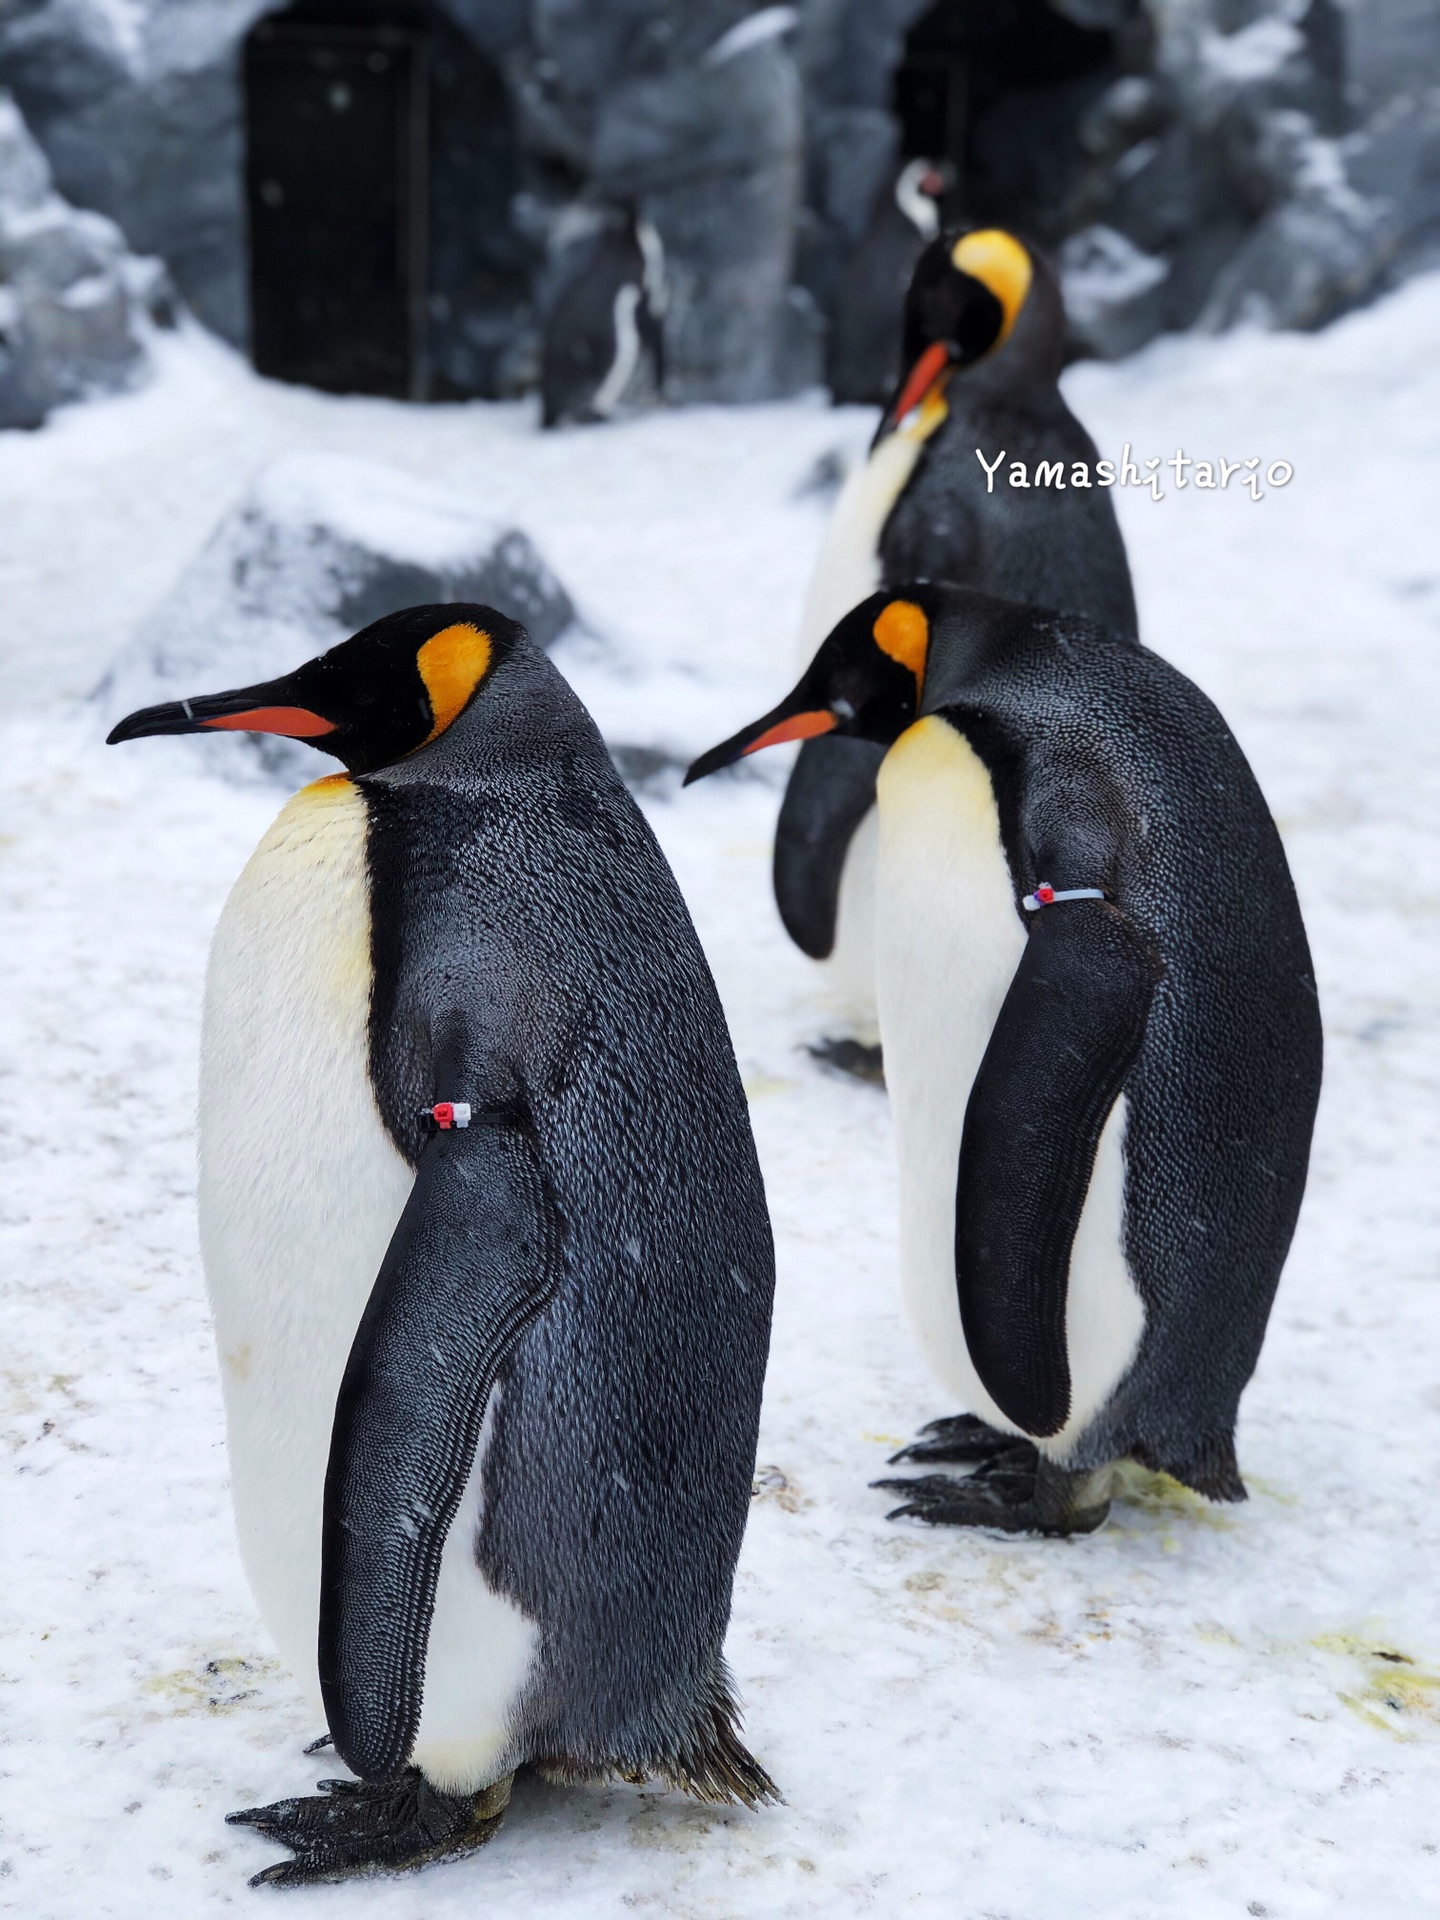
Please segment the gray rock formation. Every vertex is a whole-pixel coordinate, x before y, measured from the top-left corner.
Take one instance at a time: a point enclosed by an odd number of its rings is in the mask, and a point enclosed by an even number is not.
[[[1058,264],[1072,337],[1087,351],[1105,360],[1123,357],[1157,333],[1163,324],[1163,291],[1169,268],[1164,260],[1145,253],[1113,228],[1096,224],[1067,239],[1059,249]]]
[[[58,189],[74,202],[105,214],[121,227],[131,248],[163,258],[187,303],[205,324],[238,345],[247,339],[243,133],[238,54],[244,33],[267,8],[266,0],[145,0],[135,7],[108,7],[103,0],[11,0],[0,14],[0,66],[53,168]]]
[[[1117,338],[1136,346],[1151,331],[1192,326],[1214,331],[1237,324],[1313,328],[1363,300],[1427,257],[1439,211],[1430,163],[1440,125],[1423,89],[1440,75],[1440,9],[1423,0],[1196,0],[1146,0],[1144,71],[1119,75],[1081,122],[1080,139],[1089,163],[1072,191],[1066,221],[1115,231],[1167,269],[1157,297],[1130,313]],[[1118,347],[1113,327],[1097,342],[1093,318],[1075,328],[1080,343],[1102,353]]]
[[[548,646],[575,621],[574,606],[524,532],[499,525],[456,504],[453,495],[388,468],[345,456],[307,453],[285,456],[263,472],[124,651],[96,694],[109,721],[144,705],[256,683],[281,674],[388,612],[418,604],[478,600],[522,622],[540,645]],[[298,742],[246,734],[247,754],[236,754],[234,741],[194,740],[189,749],[227,777],[270,777],[292,787],[317,776],[317,756]]]
[[[99,214],[76,209],[54,191],[49,165],[9,94],[0,93],[0,427],[37,427],[55,405],[92,392],[114,390],[129,383],[146,363],[145,333],[149,320],[169,318],[172,296],[163,265],[131,255],[117,226]]]
[[[906,0],[358,0],[304,0],[300,13],[251,0],[8,0],[0,10],[0,64],[63,195],[117,222],[131,248],[164,258],[184,299],[207,326],[245,346],[249,318],[243,48],[261,17],[397,26],[429,42],[428,278],[403,296],[424,320],[408,391],[445,395],[518,393],[535,381],[546,296],[565,266],[547,247],[574,209],[606,209],[653,224],[665,246],[671,295],[665,321],[668,397],[678,401],[751,400],[792,391],[819,377],[827,328],[878,191],[906,153],[955,161],[958,181],[945,216],[1016,225],[1059,254],[1080,307],[1075,344],[1083,352],[1128,352],[1156,330],[1249,323],[1312,327],[1440,256],[1440,7],[1435,0]]]
[[[669,302],[665,320],[666,395],[676,401],[761,400],[821,379],[819,355],[805,366],[804,320],[787,300],[802,169],[801,96],[795,68],[780,39],[791,10],[773,7],[750,34],[734,27],[685,63],[623,81],[598,105],[592,153],[594,182],[602,196],[634,208],[655,227],[664,245]]]

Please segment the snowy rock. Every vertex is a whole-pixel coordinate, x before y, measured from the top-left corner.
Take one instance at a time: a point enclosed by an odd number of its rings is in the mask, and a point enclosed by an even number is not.
[[[1163,285],[1169,273],[1167,261],[1145,253],[1114,229],[1098,223],[1069,238],[1059,251],[1059,267],[1071,335],[1078,344],[1102,359],[1117,359],[1133,351],[1159,332],[1164,322]]]
[[[1344,143],[1347,175],[1357,191],[1380,203],[1394,232],[1396,255],[1392,273],[1416,272],[1440,261],[1440,85],[1418,94],[1400,96],[1381,108],[1366,127]]]
[[[1314,329],[1369,295],[1380,281],[1393,247],[1383,224],[1319,196],[1288,200],[1264,217],[1219,274],[1198,323],[1200,330],[1215,332],[1239,324],[1276,328]]]
[[[0,63],[54,171],[61,193],[114,219],[132,248],[163,257],[190,309],[224,337],[242,345],[247,337],[246,245],[239,51],[245,31],[270,8],[269,0],[17,0],[0,11]]]
[[[1391,209],[1356,192],[1347,175],[1339,143],[1320,137],[1308,115],[1282,110],[1267,116],[1257,147],[1257,163],[1272,184],[1276,199],[1219,274],[1199,322],[1201,330],[1218,331],[1236,323],[1304,329],[1316,328],[1377,289],[1397,247]]]
[[[470,601],[488,604],[524,624],[537,644],[548,647],[575,619],[572,602],[524,532],[487,519],[445,493],[392,469],[343,455],[293,452],[264,471],[134,638],[96,693],[113,719],[143,705],[256,683],[284,673],[387,613],[418,604]],[[315,776],[315,754],[294,741],[248,734],[241,739],[252,749],[248,767],[294,786]],[[234,773],[240,764],[233,742],[195,741],[216,768]]]
[[[147,318],[168,318],[170,310],[169,282],[160,263],[131,256],[117,227],[102,215],[73,207],[54,190],[49,166],[10,95],[0,93],[0,427],[37,427],[55,405],[95,390],[112,390],[128,383],[145,364],[144,330]]]

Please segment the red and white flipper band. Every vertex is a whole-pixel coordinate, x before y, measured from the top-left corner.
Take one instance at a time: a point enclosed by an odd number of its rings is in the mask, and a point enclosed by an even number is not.
[[[465,1129],[470,1125],[472,1108],[468,1102],[438,1102],[432,1108],[421,1110],[424,1116],[430,1118],[440,1130],[449,1130],[453,1128]]]
[[[1028,912],[1034,912],[1053,904],[1077,900],[1096,899],[1104,900],[1105,896],[1102,890],[1097,888],[1084,888],[1064,890],[1057,890],[1049,882],[1041,882],[1032,893],[1023,897],[1022,906]]]

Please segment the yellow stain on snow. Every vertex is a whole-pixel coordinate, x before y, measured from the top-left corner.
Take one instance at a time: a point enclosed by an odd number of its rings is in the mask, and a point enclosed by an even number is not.
[[[1165,1473],[1155,1473],[1128,1461],[1117,1466],[1114,1498],[1157,1520],[1182,1520],[1222,1531],[1232,1530],[1235,1524],[1225,1506],[1215,1504]],[[1169,1552],[1179,1550],[1171,1535],[1162,1537],[1162,1550]]]
[[[798,1083],[790,1079],[780,1078],[758,1072],[742,1078],[742,1088],[748,1101],[752,1102],[763,1097],[794,1090]]]
[[[258,1697],[261,1683],[280,1676],[283,1670],[277,1661],[259,1656],[218,1656],[196,1667],[181,1668],[151,1676],[141,1684],[141,1691],[160,1704],[163,1712],[173,1717],[199,1714],[222,1715]]]
[[[1414,1658],[1380,1638],[1340,1633],[1317,1634],[1311,1642],[1320,1651],[1343,1656],[1359,1664],[1362,1682],[1355,1690],[1337,1689],[1338,1699],[1364,1722],[1398,1739],[1409,1741],[1440,1730],[1440,1675],[1421,1666]]]

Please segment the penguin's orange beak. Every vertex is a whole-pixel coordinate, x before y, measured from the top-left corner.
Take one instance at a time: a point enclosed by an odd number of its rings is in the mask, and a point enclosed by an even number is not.
[[[807,707],[796,712],[788,702],[699,757],[687,771],[683,784],[687,786],[751,754],[776,745],[814,738],[834,730],[840,722],[835,712]]]
[[[933,385],[947,370],[953,357],[953,350],[948,342],[936,341],[926,348],[917,360],[902,388],[891,417],[898,422],[923,400]]]
[[[301,739],[315,739],[335,731],[335,723],[307,708],[275,703],[273,686],[260,686],[158,705],[136,711],[119,722],[106,738],[109,745],[149,736],[190,734],[211,730],[233,730],[266,733]]]

